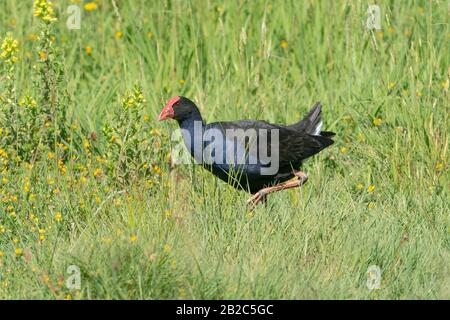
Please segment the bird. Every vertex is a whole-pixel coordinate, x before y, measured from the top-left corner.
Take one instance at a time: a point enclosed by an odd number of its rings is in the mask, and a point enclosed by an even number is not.
[[[199,109],[194,102],[184,96],[174,96],[163,108],[158,117],[159,121],[170,119],[176,120],[180,128],[184,143],[194,160],[220,179],[234,187],[248,192],[252,195],[247,201],[247,206],[253,208],[260,202],[266,202],[267,195],[274,192],[299,187],[308,180],[308,175],[300,170],[304,160],[316,154],[335,142],[331,139],[336,133],[329,131],[322,131],[322,121],[321,117],[322,107],[320,102],[315,103],[305,118],[291,125],[273,124],[263,120],[243,120],[206,123],[203,119]]]

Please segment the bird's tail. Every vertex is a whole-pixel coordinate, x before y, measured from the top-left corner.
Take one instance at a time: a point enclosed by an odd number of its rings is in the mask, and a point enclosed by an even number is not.
[[[316,102],[310,111],[305,118],[298,122],[290,126],[292,128],[298,131],[304,132],[308,134],[316,136],[331,137],[335,135],[335,132],[325,131],[321,131],[322,124],[321,115],[321,108],[322,106],[320,102]]]

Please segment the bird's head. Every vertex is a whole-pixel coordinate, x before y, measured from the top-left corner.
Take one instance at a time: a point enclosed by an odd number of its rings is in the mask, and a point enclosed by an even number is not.
[[[162,110],[158,118],[159,121],[170,119],[174,119],[180,121],[190,118],[191,116],[199,114],[199,111],[196,105],[192,101],[187,98],[180,96],[176,96],[172,98],[169,101]]]

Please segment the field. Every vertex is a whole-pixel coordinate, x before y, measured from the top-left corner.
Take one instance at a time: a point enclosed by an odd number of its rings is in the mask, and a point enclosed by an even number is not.
[[[0,114],[0,299],[450,299],[449,118],[450,39],[448,1],[391,1],[167,1],[54,1],[54,13],[40,0],[34,9],[31,1],[0,0],[0,10]],[[177,127],[176,122],[157,122],[157,116],[166,102],[174,95],[188,96],[198,104],[206,121],[245,119],[262,119],[277,123],[292,123],[300,119],[317,100],[323,103],[324,129],[336,132],[335,144],[306,162],[303,169],[310,177],[303,187],[270,195],[266,204],[249,213],[245,204],[249,194],[233,189],[196,165],[170,165],[171,135]],[[376,2],[380,11],[380,29],[367,27],[368,5]],[[80,30],[72,27],[78,8],[81,14]]]

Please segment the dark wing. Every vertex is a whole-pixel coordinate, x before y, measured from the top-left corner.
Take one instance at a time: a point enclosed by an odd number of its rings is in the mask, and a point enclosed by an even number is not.
[[[295,166],[300,165],[302,161],[316,154],[325,148],[333,144],[333,140],[326,136],[312,135],[289,128],[285,127],[279,129],[279,144],[275,145],[275,150],[279,150],[280,167],[284,167],[293,165]]]
[[[253,120],[240,120],[242,121],[221,122],[211,123],[206,127],[219,129],[223,132],[230,130],[241,130],[245,132],[250,129],[256,130],[257,134],[257,140],[247,140],[244,133],[242,139],[237,139],[238,148],[244,149],[250,158],[258,158],[261,154],[270,156],[270,158],[278,156],[279,167],[289,170],[293,167],[298,167],[303,160],[319,152],[334,143],[328,136],[313,135],[299,131],[289,126],[271,124],[265,121]]]

